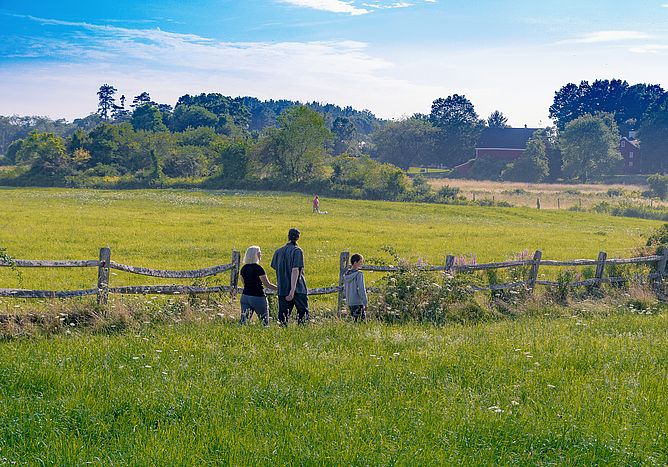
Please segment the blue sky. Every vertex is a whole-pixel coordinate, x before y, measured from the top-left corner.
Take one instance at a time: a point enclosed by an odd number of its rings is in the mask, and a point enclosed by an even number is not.
[[[129,99],[145,90],[158,102],[174,104],[179,95],[205,92],[326,102],[368,109],[383,118],[401,118],[417,112],[428,113],[432,100],[456,93],[467,95],[482,118],[500,109],[514,126],[550,124],[547,114],[554,92],[566,82],[615,78],[659,84],[668,89],[668,0],[507,1],[403,0],[253,0],[142,1],[118,0],[114,2],[0,0],[0,114],[41,115],[71,119],[96,111],[96,91],[102,83],[112,84]]]

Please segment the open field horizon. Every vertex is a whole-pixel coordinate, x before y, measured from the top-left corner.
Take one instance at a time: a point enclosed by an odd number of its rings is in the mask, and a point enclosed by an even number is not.
[[[235,302],[215,306],[179,307],[179,298],[162,302],[146,297],[110,304],[116,313],[132,313],[133,306],[150,308],[163,319],[140,318],[125,326],[107,325],[101,310],[97,328],[76,322],[64,323],[70,301],[58,301],[52,310],[59,330],[7,335],[0,342],[0,463],[55,464],[325,464],[591,464],[664,464],[668,459],[668,426],[661,407],[667,406],[668,319],[663,307],[622,292],[618,303],[574,302],[570,308],[541,307],[530,315],[463,325],[387,325],[373,320],[361,325],[316,317],[308,327],[237,326]],[[383,257],[382,245],[391,244],[402,257],[439,262],[448,254],[477,254],[479,262],[502,260],[526,248],[541,248],[548,259],[594,258],[600,249],[612,256],[630,256],[660,222],[567,211],[322,199],[327,215],[311,214],[309,195],[171,190],[106,191],[55,189],[0,189],[0,246],[20,259],[96,259],[99,247],[110,245],[114,261],[153,268],[190,269],[228,262],[231,248],[243,249],[254,242],[264,247],[266,265],[273,249],[283,244],[288,227],[300,227],[310,287],[336,284],[339,252],[346,248],[364,253],[370,259]],[[0,285],[55,289],[90,287],[96,282],[96,270],[23,269],[20,278],[9,268],[1,268]],[[157,279],[120,274],[112,276],[112,285],[161,282]],[[3,298],[0,310],[13,315],[21,312],[15,301]],[[87,302],[76,300],[74,308],[85,308]],[[379,277],[369,273],[369,284]]]
[[[97,259],[100,247],[111,247],[113,261],[131,265],[165,269],[192,269],[230,262],[232,248],[242,252],[250,245],[259,244],[264,252],[264,263],[267,268],[273,251],[285,243],[287,230],[294,225],[302,230],[301,245],[306,255],[306,276],[310,287],[330,286],[338,283],[338,260],[340,251],[362,252],[369,260],[391,260],[381,249],[386,245],[392,246],[400,256],[413,260],[420,258],[433,264],[442,264],[447,254],[476,256],[478,263],[505,260],[524,250],[542,249],[544,259],[596,258],[598,251],[605,250],[609,257],[628,257],[643,243],[646,236],[662,223],[655,221],[608,216],[601,214],[514,208],[500,208],[335,199],[323,198],[321,206],[327,215],[311,214],[310,196],[264,192],[236,192],[169,190],[142,190],[112,191],[69,189],[0,189],[0,244],[11,256],[21,259]],[[22,268],[23,288],[62,289],[90,288],[96,277],[95,270],[50,270]],[[160,282],[119,272],[111,277],[115,285]],[[1,268],[0,278],[4,287],[19,287],[18,278],[9,268]]]

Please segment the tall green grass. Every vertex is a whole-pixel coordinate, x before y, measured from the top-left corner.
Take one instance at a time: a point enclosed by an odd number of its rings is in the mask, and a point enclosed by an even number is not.
[[[337,284],[339,252],[346,249],[364,254],[368,258],[390,259],[380,250],[383,245],[392,245],[400,256],[411,259],[421,258],[432,263],[443,263],[447,254],[476,254],[479,262],[502,260],[524,249],[542,249],[545,259],[595,258],[598,250],[606,250],[610,256],[627,256],[660,222],[610,217],[601,214],[545,211],[525,208],[501,208],[325,199],[320,204],[326,215],[311,214],[310,197],[287,194],[154,190],[108,191],[52,189],[1,189],[0,194],[0,245],[17,259],[95,259],[102,246],[111,246],[113,260],[131,265],[170,269],[195,268],[229,262],[232,248],[242,250],[253,244],[261,245],[267,263],[274,249],[284,244],[288,228],[296,226],[302,230],[301,244],[306,255],[306,277],[311,288]],[[91,288],[96,282],[96,270],[50,270],[24,269],[22,284],[14,272],[0,267],[0,286],[54,289]],[[112,285],[171,282],[119,273],[111,276]],[[226,284],[230,278],[223,275],[215,280]],[[375,280],[371,273],[367,281]]]
[[[252,464],[439,465],[456,463],[471,464],[662,465],[668,461],[668,386],[668,320],[665,315],[627,315],[552,320],[538,318],[446,328],[322,323],[305,328],[243,327],[214,321],[177,326],[149,326],[133,333],[112,335],[71,334],[0,342],[0,462],[35,465],[130,464],[137,465]]]

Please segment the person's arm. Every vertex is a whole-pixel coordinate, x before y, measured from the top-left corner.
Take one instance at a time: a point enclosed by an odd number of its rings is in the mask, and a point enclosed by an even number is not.
[[[366,309],[368,303],[368,297],[366,291],[365,285],[364,276],[361,272],[359,275],[359,282],[358,286],[359,286],[358,292],[360,295],[362,303]]]
[[[265,288],[268,288],[272,290],[277,290],[277,286],[271,283],[266,275],[263,275],[259,277]]]
[[[297,282],[300,274],[300,268],[294,267],[293,266],[291,273],[291,286],[289,294],[285,297],[287,301],[292,301],[294,298],[294,294],[295,296]]]

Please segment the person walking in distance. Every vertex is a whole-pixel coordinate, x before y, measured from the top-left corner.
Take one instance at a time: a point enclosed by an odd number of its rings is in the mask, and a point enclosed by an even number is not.
[[[314,199],[313,197],[312,205],[313,209],[312,212],[315,213],[320,213],[320,204],[318,195],[315,195]]]
[[[276,272],[278,291],[278,304],[279,312],[278,317],[280,325],[287,326],[293,307],[297,308],[299,324],[306,324],[309,319],[307,288],[304,276],[304,258],[302,249],[297,244],[301,232],[295,228],[291,228],[288,233],[288,243],[275,251],[270,265]]]

